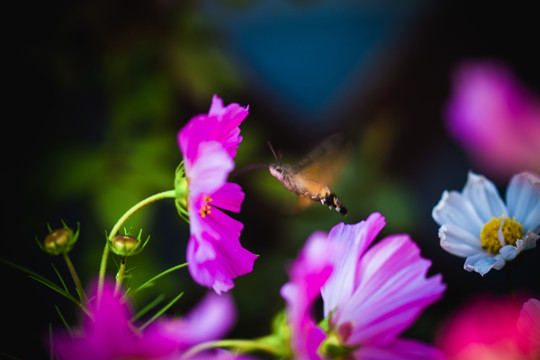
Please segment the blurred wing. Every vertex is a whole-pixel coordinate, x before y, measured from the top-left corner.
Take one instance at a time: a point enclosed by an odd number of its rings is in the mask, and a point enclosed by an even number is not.
[[[298,164],[302,171],[314,180],[331,188],[341,174],[349,158],[351,150],[351,145],[340,132],[327,138],[318,146],[305,156]],[[298,197],[297,206],[297,210],[301,211],[306,207],[311,205],[314,202],[306,198]]]
[[[307,198],[298,196],[296,202],[294,210],[294,213],[297,213],[302,211],[306,208],[310,206],[315,203],[313,201]]]
[[[340,175],[349,157],[351,148],[350,144],[340,132],[327,138],[318,146],[305,156],[297,165],[309,176],[314,180],[330,187],[333,185]]]

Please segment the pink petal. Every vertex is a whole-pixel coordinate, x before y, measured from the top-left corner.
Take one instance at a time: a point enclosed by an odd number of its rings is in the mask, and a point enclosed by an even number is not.
[[[518,320],[517,326],[518,330],[524,338],[530,340],[529,347],[531,352],[534,352],[540,355],[540,301],[531,297],[523,306]]]
[[[440,275],[426,278],[426,274],[431,262],[420,257],[418,246],[406,235],[395,235],[384,239],[367,251],[358,268],[358,275],[359,283],[350,299],[344,299],[336,312],[334,322],[338,324],[353,324],[353,330],[347,342],[351,344],[382,344],[392,340],[415,321],[423,309],[441,297],[445,289],[445,285],[441,281]]]
[[[444,360],[445,358],[441,352],[435,348],[427,344],[411,340],[397,339],[383,346],[378,347],[370,346],[362,346],[361,349],[354,353],[356,359],[367,360],[437,360]]]
[[[200,284],[208,287],[212,287],[218,294],[222,292],[227,291],[234,286],[233,279],[237,277],[248,273],[252,271],[254,262],[257,256],[242,247],[238,239],[243,225],[217,209],[213,209],[211,214],[205,218],[205,226],[209,229],[203,231],[200,236],[191,235],[187,249],[187,258],[189,270],[194,280]]]
[[[245,194],[241,189],[240,185],[233,183],[225,183],[222,187],[215,191],[212,195],[212,205],[227,210],[235,212],[240,212],[241,203],[243,202]]]
[[[281,288],[281,295],[286,300],[288,318],[291,329],[291,345],[297,359],[318,359],[317,350],[325,337],[324,332],[315,325],[312,313],[312,305],[319,296],[321,288],[330,276],[333,270],[332,259],[339,250],[336,243],[330,242],[324,233],[316,232],[310,236],[290,270],[290,281]]]
[[[326,283],[321,291],[324,302],[324,315],[328,316],[330,312],[337,308],[341,300],[349,298],[356,286],[357,280],[356,276],[357,272],[356,267],[367,248],[373,241],[385,224],[385,219],[380,213],[372,213],[367,220],[353,225],[338,224],[332,228],[328,236],[333,241],[340,243],[344,249],[342,254],[338,254],[334,260],[335,271],[332,276]]]
[[[214,136],[221,141],[231,157],[235,156],[238,145],[241,141],[243,137],[239,136],[240,132],[239,126],[248,114],[248,107],[242,107],[236,103],[230,103],[227,107],[223,107],[223,101],[216,95],[214,94],[211,107],[209,111],[209,116],[216,116],[219,120],[219,126],[213,132]]]
[[[204,142],[210,141],[205,130],[207,123],[207,115],[197,115],[190,120],[179,132],[177,137],[177,141],[183,156],[185,168],[189,169],[191,164],[198,158],[199,145]]]
[[[228,155],[220,143],[214,141],[212,142],[204,142],[199,145],[198,156],[196,160],[192,165],[190,169],[186,169],[186,173],[189,181],[188,185],[189,197],[194,198],[201,195],[207,195],[211,194],[223,186],[229,173],[234,167],[234,163]]]
[[[168,347],[176,351],[185,351],[190,347],[200,343],[217,339],[225,335],[232,326],[235,320],[236,312],[234,304],[231,297],[226,295],[219,296],[213,293],[209,293],[201,302],[185,316],[180,318],[161,319],[150,326],[144,333],[146,342],[153,342],[154,346],[164,349]]]
[[[437,337],[436,342],[441,349],[450,357],[458,357],[465,360],[494,357],[502,359],[522,358],[530,348],[528,340],[519,333],[517,326],[518,318],[521,310],[517,302],[512,299],[481,295],[469,301],[448,317],[448,321],[442,327]]]
[[[177,138],[179,146],[184,157],[184,161],[189,165],[197,159],[197,147],[201,142],[215,141],[219,142],[223,147],[231,159],[236,155],[236,150],[242,139],[239,126],[248,114],[248,107],[244,108],[235,103],[230,104],[226,107],[224,107],[221,99],[214,95],[210,109],[208,114],[203,114],[193,117],[180,131]]]
[[[448,104],[447,117],[447,123],[450,131],[458,141],[462,143],[479,164],[501,175],[508,175],[524,169],[539,170],[540,166],[536,154],[540,153],[540,99],[528,93],[528,91],[508,69],[499,64],[487,62],[470,62],[462,65],[455,74],[454,81],[454,93]]]
[[[114,293],[115,286],[113,281],[107,280],[104,285],[102,296],[99,305],[96,298],[97,283],[93,286],[89,296],[92,301],[88,306],[93,317],[91,321],[86,315],[83,319],[83,327],[77,331],[75,337],[62,333],[55,333],[53,348],[60,359],[111,359],[131,356],[138,352],[138,338],[130,326],[131,313],[126,303],[122,302],[121,297]],[[147,349],[151,352],[156,349]]]

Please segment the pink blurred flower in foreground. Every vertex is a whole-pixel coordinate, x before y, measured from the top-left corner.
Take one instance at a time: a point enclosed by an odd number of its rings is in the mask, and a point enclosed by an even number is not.
[[[454,77],[454,91],[447,107],[447,125],[451,133],[465,148],[480,167],[494,175],[505,176],[521,171],[533,171],[540,172],[540,162],[538,154],[540,154],[540,97],[530,94],[509,70],[501,65],[488,62],[472,62],[461,65]]]
[[[233,324],[235,317],[235,311],[233,303],[230,297],[210,294],[200,302],[198,306],[181,319],[161,319],[151,324],[141,332],[131,321],[133,315],[128,305],[124,301],[121,294],[115,294],[113,282],[107,281],[104,287],[101,302],[96,304],[96,286],[90,298],[95,300],[87,305],[91,318],[83,313],[82,326],[74,332],[73,336],[63,332],[55,333],[53,339],[53,349],[60,359],[94,360],[99,359],[106,360],[135,358],[140,359],[170,359],[183,353],[193,346],[206,341],[217,339],[224,335]],[[200,354],[210,359],[212,354]]]
[[[316,232],[309,239],[291,270],[291,281],[282,287],[282,295],[286,300],[292,340],[291,345],[297,359],[324,359],[346,354],[356,359],[369,360],[396,359],[440,359],[440,354],[435,348],[417,341],[401,339],[397,337],[415,321],[424,309],[442,296],[445,287],[439,274],[427,279],[426,274],[431,262],[420,257],[419,249],[407,235],[395,235],[387,237],[367,250],[384,225],[384,218],[375,212],[366,220],[354,225],[337,224],[328,235]],[[312,316],[312,306],[320,291],[322,295],[327,329],[316,326]]]
[[[456,312],[450,316],[448,321],[440,330],[436,340],[439,346],[450,360],[475,360],[479,359],[504,360],[532,360],[540,358],[540,301],[533,299],[528,300],[521,309],[515,300],[507,298],[497,298],[489,296],[481,296],[469,302]]]
[[[241,139],[239,126],[248,113],[248,109],[233,103],[225,107],[219,97],[214,95],[209,113],[195,116],[182,128],[178,135],[178,143],[183,155],[183,164],[187,181],[187,200],[185,191],[181,193],[179,201],[185,204],[189,218],[191,234],[187,248],[187,256],[188,267],[192,277],[197,283],[214,289],[218,294],[234,287],[233,278],[251,272],[256,256],[241,246],[239,239],[243,224],[220,210],[221,209],[239,213],[244,196],[240,186],[226,181],[229,174],[234,167],[233,159]]]
[[[340,251],[339,245],[333,242],[325,233],[316,232],[309,237],[289,272],[290,281],[281,288],[281,295],[287,302],[288,321],[291,329],[291,346],[298,359],[321,359],[317,352],[319,347],[326,337],[325,332],[314,323],[312,305],[320,295],[320,290],[330,276],[334,268],[332,259],[336,253]]]

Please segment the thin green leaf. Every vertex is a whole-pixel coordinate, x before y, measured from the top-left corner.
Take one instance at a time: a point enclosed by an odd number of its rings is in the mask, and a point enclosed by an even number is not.
[[[166,311],[183,296],[184,292],[182,292],[178,295],[170,302],[159,311],[146,322],[138,329],[141,331],[149,325]]]
[[[53,263],[51,263],[51,265],[53,269],[57,275],[66,293],[70,293],[61,275]]]
[[[177,270],[187,266],[187,263],[183,263],[172,267],[168,269],[153,277],[141,285],[136,289],[132,292],[135,293],[145,288],[153,286],[153,282],[170,273]]]
[[[156,306],[161,302],[162,302],[165,297],[164,293],[159,295],[151,302],[145,306],[135,314],[131,321],[133,322],[141,317]]]
[[[61,288],[57,285],[48,280],[48,279],[40,277],[37,277],[33,275],[29,275],[29,277],[39,282],[60,294],[72,301],[76,304],[80,306],[81,305],[77,299],[72,296],[70,295],[72,294],[67,293]]]
[[[70,334],[71,335],[73,335],[72,331],[70,327],[65,318],[61,312],[60,308],[56,305],[55,306],[56,310],[62,322]]]
[[[76,291],[80,300],[79,301],[80,304],[82,304],[84,300],[84,294],[82,294],[80,289],[77,287],[75,287],[75,291]]]
[[[40,277],[46,280],[46,279],[39,274],[35,272],[20,265],[16,264],[12,262],[2,258],[0,260],[9,265],[26,273],[30,275],[32,275],[36,277]]]
[[[39,282],[57,292],[78,304],[79,304],[77,300],[70,295],[69,292],[63,291],[65,290],[59,287],[59,286],[48,279],[37,273],[20,265],[16,264],[4,259],[0,259],[5,263],[28,274],[30,278],[31,278]]]

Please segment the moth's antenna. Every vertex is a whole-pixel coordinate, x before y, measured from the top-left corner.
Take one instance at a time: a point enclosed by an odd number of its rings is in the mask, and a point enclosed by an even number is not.
[[[277,163],[281,164],[281,153],[279,159],[278,161],[278,156],[277,156],[275,151],[270,141],[267,142],[267,143],[273,154],[275,158],[276,162]]]

